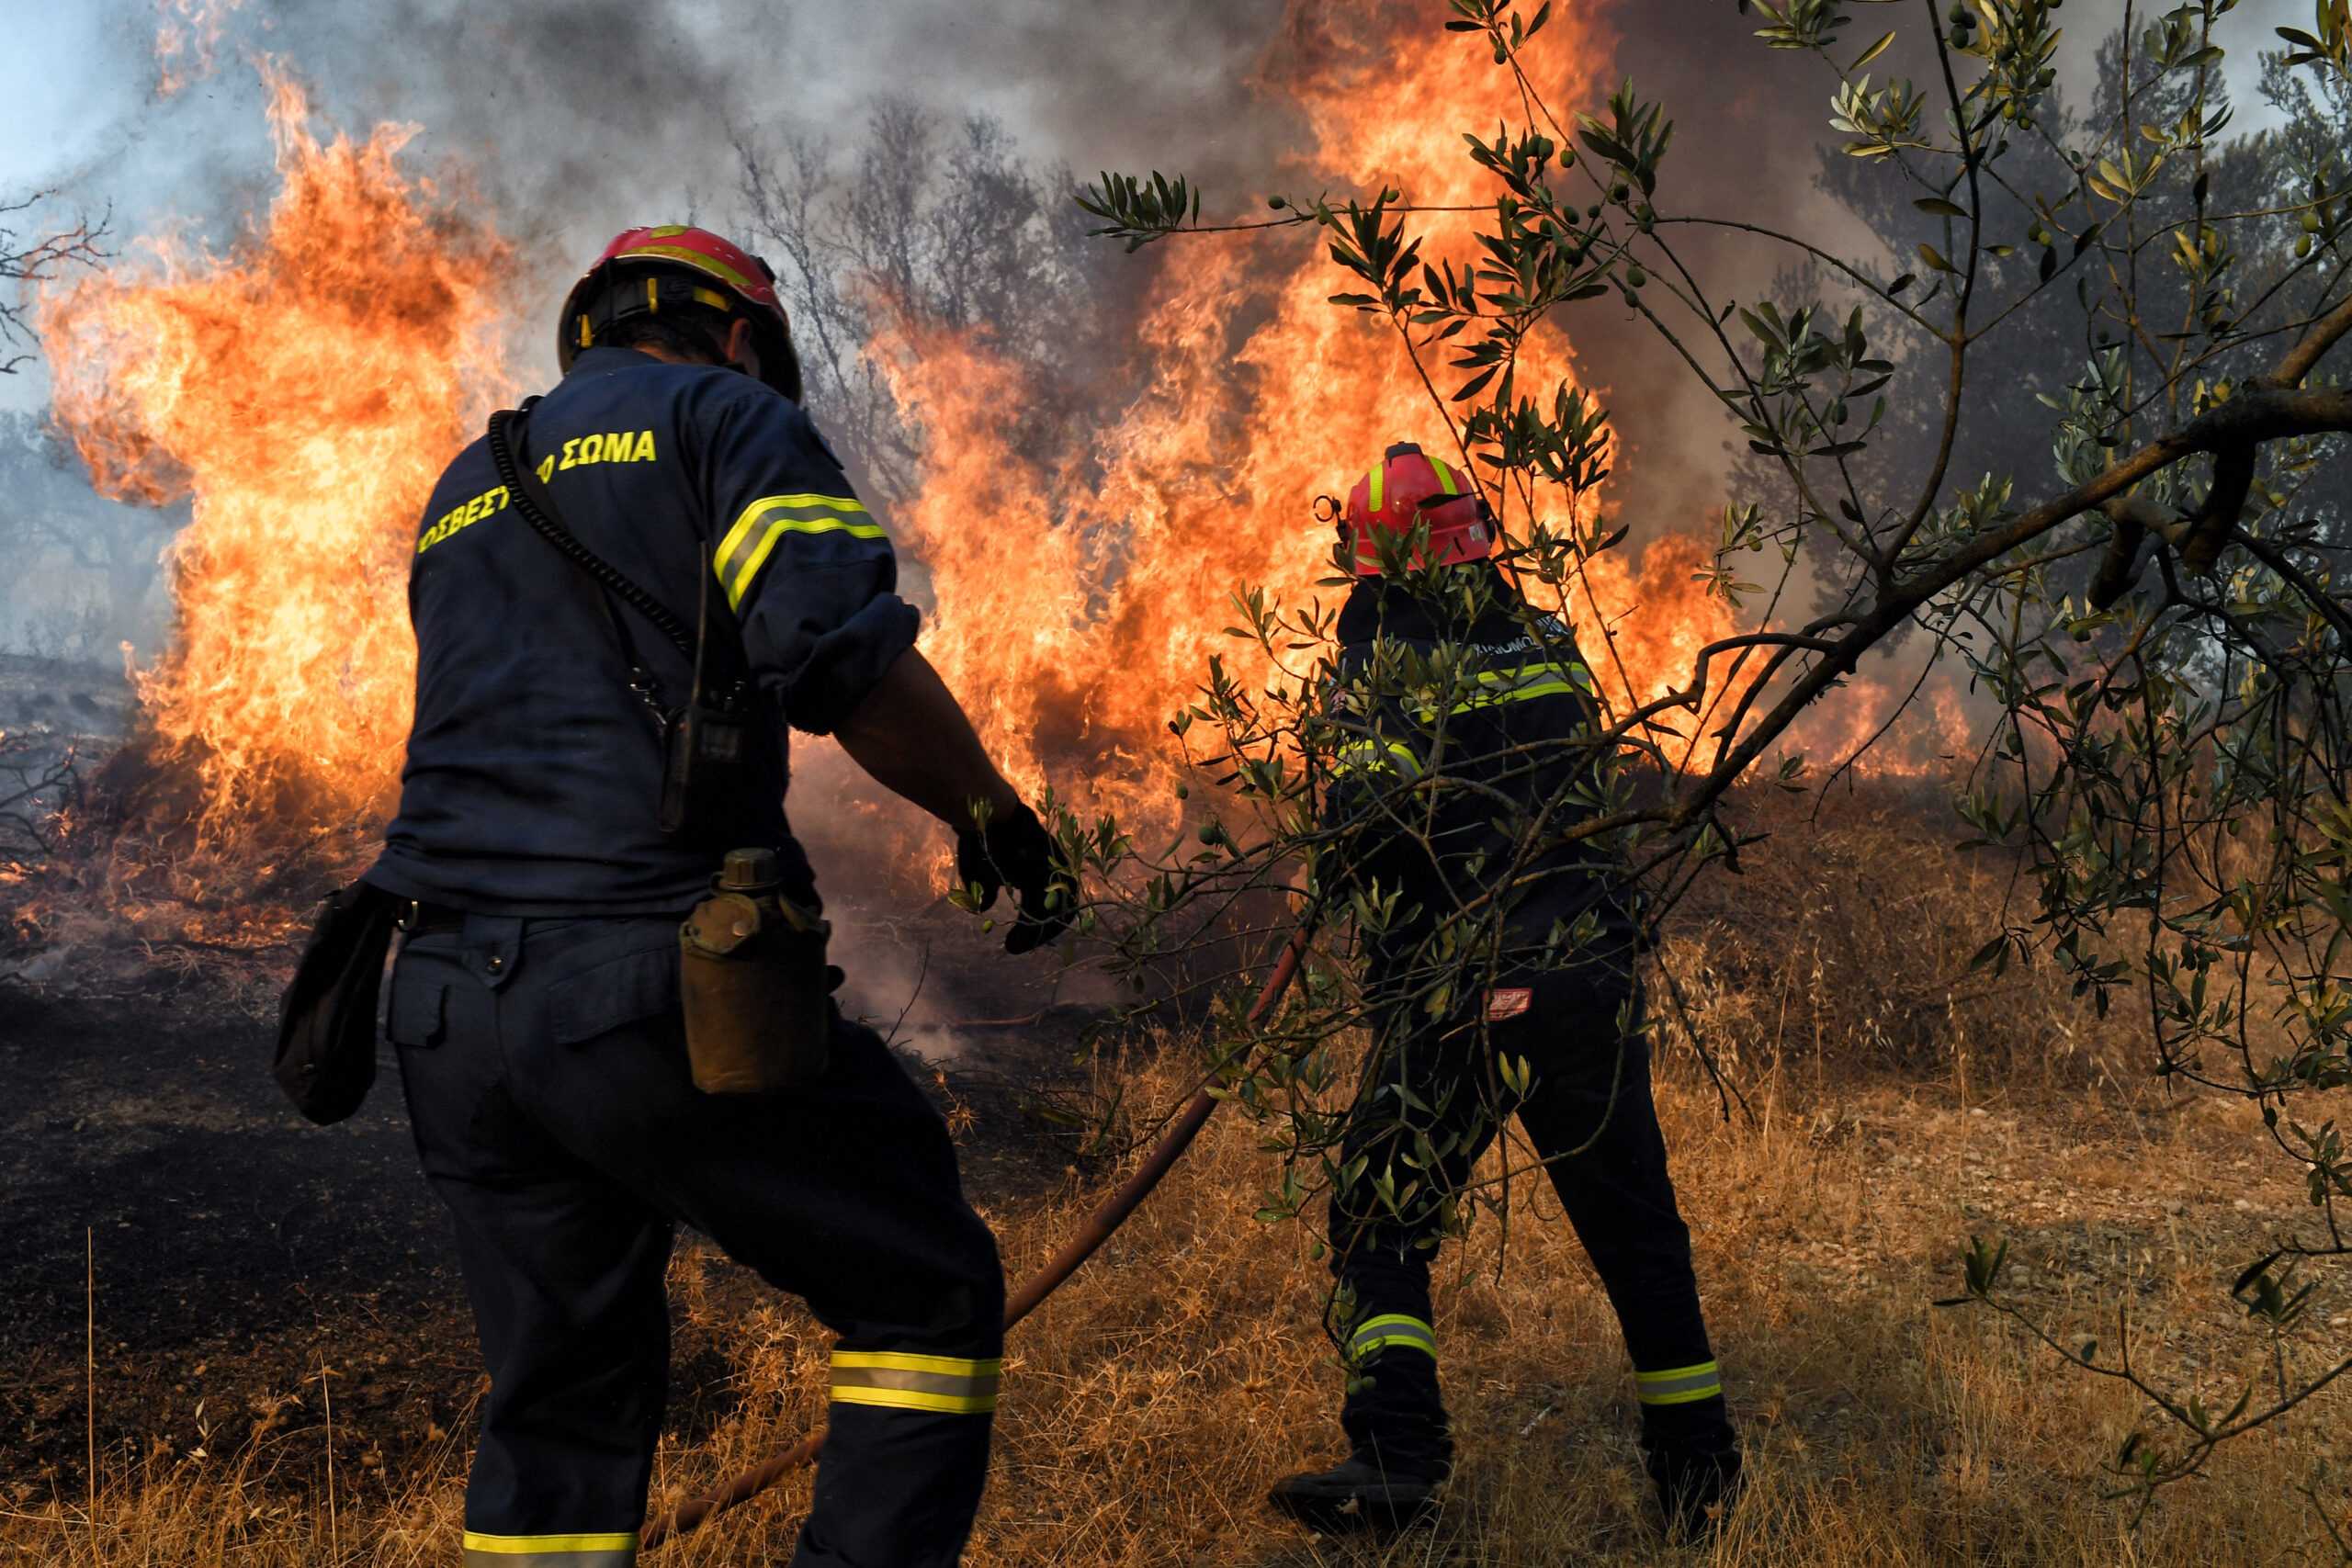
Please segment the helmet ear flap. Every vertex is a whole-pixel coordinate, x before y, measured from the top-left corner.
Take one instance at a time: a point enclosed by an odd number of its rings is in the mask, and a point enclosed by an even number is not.
[[[804,399],[804,378],[791,328],[788,310],[784,308],[776,288],[779,276],[764,257],[756,253],[746,253],[776,299],[774,309],[778,320],[772,330],[763,331],[762,357],[763,379],[789,400],[798,405]]]

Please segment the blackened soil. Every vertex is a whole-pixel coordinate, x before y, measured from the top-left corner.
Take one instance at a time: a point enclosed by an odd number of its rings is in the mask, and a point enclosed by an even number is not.
[[[201,983],[103,999],[40,995],[0,980],[0,1496],[21,1502],[78,1491],[91,1434],[106,1456],[205,1454],[304,1487],[319,1474],[330,1395],[337,1472],[363,1490],[462,1459],[482,1380],[444,1213],[417,1169],[390,1051],[370,1101],[346,1123],[315,1129],[285,1106],[268,1075],[269,1025],[205,1000]],[[945,930],[925,943],[922,992],[899,1033],[925,1053],[956,1055],[919,1076],[954,1113],[973,1199],[987,1207],[1064,1178],[1070,1148],[1036,1111],[1040,1096],[1067,1104],[1085,1010],[1057,1005],[1047,966],[1009,967],[969,936]],[[732,1406],[725,1320],[766,1296],[758,1281],[703,1247],[707,1298],[720,1310],[676,1325],[672,1427],[688,1442]],[[884,981],[853,1000],[888,1030],[914,987]]]

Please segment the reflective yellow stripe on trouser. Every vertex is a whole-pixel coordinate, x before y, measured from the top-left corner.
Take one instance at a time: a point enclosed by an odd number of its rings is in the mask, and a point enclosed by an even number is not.
[[[1382,1350],[1397,1348],[1416,1349],[1434,1359],[1436,1355],[1433,1327],[1428,1322],[1408,1315],[1392,1314],[1373,1317],[1359,1325],[1350,1337],[1349,1348],[1351,1359],[1359,1362]]]
[[[727,593],[730,608],[738,608],[762,566],[786,534],[844,533],[860,539],[884,539],[883,527],[872,522],[865,505],[854,498],[807,493],[763,497],[748,504],[723,537],[713,557],[713,569]]]
[[[487,1534],[469,1530],[463,1537],[465,1568],[631,1568],[637,1560],[639,1538],[635,1531],[518,1536]]]
[[[1637,1390],[1641,1404],[1652,1405],[1680,1404],[1722,1395],[1719,1363],[1713,1360],[1691,1366],[1651,1371],[1636,1371]]]
[[[836,1403],[876,1405],[915,1411],[954,1414],[986,1414],[996,1409],[1001,1369],[1001,1359],[977,1359],[898,1352],[834,1351],[831,1359],[831,1399]]]

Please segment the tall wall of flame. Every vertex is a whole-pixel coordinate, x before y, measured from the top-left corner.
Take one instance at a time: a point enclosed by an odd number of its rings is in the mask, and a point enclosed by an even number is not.
[[[504,382],[493,343],[506,248],[491,225],[395,163],[411,129],[384,127],[364,141],[313,138],[302,93],[282,75],[270,76],[271,118],[282,189],[266,219],[219,255],[165,242],[138,259],[46,297],[38,321],[55,379],[55,411],[105,494],[153,503],[187,498],[192,517],[171,548],[178,625],[173,652],[140,678],[140,699],[164,745],[198,770],[209,821],[224,824],[292,787],[333,813],[381,810],[395,775],[412,701],[413,651],[403,608],[409,542],[433,481]]]
[[[1235,589],[1255,583],[1296,604],[1329,572],[1333,537],[1309,510],[1317,493],[1343,493],[1367,463],[1397,438],[1451,449],[1444,420],[1393,328],[1329,303],[1346,283],[1311,231],[1259,240],[1172,238],[1157,247],[1158,282],[1134,336],[1150,363],[1143,395],[1105,417],[1084,451],[1039,456],[1012,445],[1008,413],[1038,389],[979,339],[904,330],[877,346],[898,397],[926,437],[925,483],[894,525],[930,572],[938,605],[926,643],[1031,785],[1046,776],[1080,798],[1117,805],[1163,777],[1144,757],[1166,745],[1165,721],[1200,685],[1213,652],[1252,679],[1274,674],[1226,635]],[[1492,202],[1496,186],[1466,158],[1462,130],[1524,120],[1525,105],[1482,40],[1439,32],[1429,11],[1384,0],[1295,0],[1261,68],[1262,91],[1284,93],[1306,113],[1315,144],[1292,171],[1307,188],[1398,189],[1410,205],[1473,208]],[[1728,629],[1728,615],[1692,583],[1696,550],[1668,547],[1639,575],[1607,557],[1568,608],[1590,643],[1637,607],[1643,636],[1622,637],[1614,660],[1587,651],[1618,688],[1646,699],[1687,676],[1687,651]],[[1566,8],[1530,51],[1554,111],[1586,99],[1590,24]],[[1415,215],[1427,256],[1468,261],[1476,212]],[[1531,344],[1521,384],[1534,388],[1575,374],[1567,340],[1548,328]],[[1442,348],[1422,357],[1442,390],[1456,381]]]
[[[173,651],[140,682],[158,739],[201,779],[207,819],[219,825],[286,811],[285,790],[300,791],[304,818],[368,817],[388,806],[409,712],[414,659],[401,604],[413,523],[437,471],[510,384],[494,339],[514,303],[507,245],[479,210],[398,165],[408,127],[320,140],[290,80],[269,75],[281,191],[266,218],[220,254],[173,243],[44,299],[40,325],[56,378],[56,413],[108,494],[193,507],[171,560],[179,615]],[[1392,329],[1329,303],[1340,280],[1314,234],[1299,231],[1256,243],[1177,239],[1135,264],[1157,268],[1135,331],[1142,390],[1073,451],[1015,451],[1003,415],[1029,397],[1057,396],[977,339],[906,327],[874,346],[927,447],[920,495],[889,522],[904,553],[926,567],[937,604],[925,643],[1022,784],[1052,778],[1086,805],[1165,802],[1166,719],[1196,691],[1213,652],[1263,678],[1225,632],[1236,587],[1261,583],[1295,602],[1327,571],[1332,538],[1310,515],[1313,496],[1341,491],[1390,440],[1448,441],[1439,412]],[[1428,8],[1390,0],[1292,0],[1260,70],[1260,90],[1298,106],[1313,140],[1290,173],[1305,189],[1399,187],[1408,203],[1476,209],[1495,193],[1463,152],[1462,129],[1525,118],[1520,94],[1476,39],[1439,32]],[[1569,606],[1589,645],[1616,626],[1614,655],[1587,647],[1591,663],[1636,698],[1662,692],[1727,619],[1690,581],[1697,547],[1672,539],[1632,572],[1610,556]],[[1590,97],[1586,63],[1608,53],[1581,13],[1564,7],[1530,56],[1555,111]],[[1419,216],[1437,254],[1467,261],[1476,212]],[[1566,338],[1548,331],[1532,343],[1523,385],[1575,374]]]

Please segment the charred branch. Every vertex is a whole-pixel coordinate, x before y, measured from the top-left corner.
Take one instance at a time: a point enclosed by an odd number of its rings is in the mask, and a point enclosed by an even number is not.
[[[0,856],[31,860],[56,852],[62,815],[82,805],[83,798],[79,754],[73,743],[59,746],[42,743],[40,739],[0,731]]]
[[[29,234],[10,226],[8,220],[33,210],[55,193],[40,190],[17,201],[0,204],[0,279],[22,284],[45,282],[74,266],[96,266],[112,258],[105,244],[109,236],[110,211],[93,219],[84,215],[72,227],[44,235]],[[21,344],[29,340],[23,305],[0,297],[0,343]],[[0,374],[13,373],[32,357],[28,352],[0,357]]]

